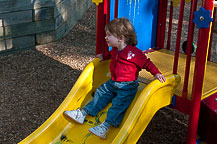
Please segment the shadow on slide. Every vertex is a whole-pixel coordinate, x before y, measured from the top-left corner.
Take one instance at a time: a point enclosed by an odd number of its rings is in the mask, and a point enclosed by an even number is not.
[[[22,141],[18,144],[49,144],[47,143],[56,144],[68,144],[72,143],[77,144],[97,144],[101,143],[106,144],[118,144],[123,143],[128,144],[132,144],[136,143],[151,120],[156,112],[161,108],[166,106],[170,104],[173,95],[176,88],[180,82],[180,76],[172,74],[165,77],[167,78],[166,83],[161,83],[157,80],[152,81],[147,85],[141,82],[137,94],[134,100],[128,109],[122,122],[118,129],[111,127],[107,135],[107,139],[103,140],[89,133],[88,129],[99,124],[105,120],[108,109],[111,105],[109,105],[104,109],[95,117],[87,116],[85,121],[83,125],[75,123],[64,117],[63,112],[66,110],[74,110],[87,104],[93,97],[95,91],[98,86],[106,81],[110,79],[109,65],[110,61],[105,61],[99,62],[99,59],[95,59],[88,64],[69,93],[68,95],[56,111],[52,114],[50,118],[35,131]]]

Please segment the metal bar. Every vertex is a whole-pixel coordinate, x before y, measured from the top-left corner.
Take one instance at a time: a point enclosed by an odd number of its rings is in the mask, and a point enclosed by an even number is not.
[[[104,13],[104,3],[99,3],[98,7],[97,5],[96,14],[96,54],[102,54],[104,52],[105,46],[105,34],[104,30],[106,19],[106,17]]]
[[[169,23],[168,32],[167,45],[166,47],[169,51],[170,49],[171,43],[170,45],[171,41],[171,37],[172,27],[173,13],[173,1],[171,1],[170,6],[170,10]]]
[[[163,17],[162,21],[161,25],[162,23],[161,29],[162,27],[161,32],[161,41],[160,48],[164,48],[165,36],[166,24],[167,10],[168,0],[164,0],[163,7]]]
[[[114,18],[117,18],[118,16],[118,4],[119,0],[115,0],[115,7]]]
[[[110,0],[108,0],[104,1],[107,2],[106,6],[107,4],[106,9],[106,22],[107,24],[110,20]]]
[[[179,14],[178,26],[177,35],[176,43],[175,54],[174,60],[173,73],[176,74],[177,74],[178,65],[178,61],[180,48],[181,34],[182,30],[183,18],[184,8],[185,4],[185,0],[181,0]]]
[[[193,84],[192,91],[192,107],[190,110],[189,120],[188,123],[187,142],[187,144],[194,144],[196,143],[197,131],[199,115],[201,99],[202,92],[204,80],[205,71],[207,60],[207,50],[209,46],[209,36],[212,23],[211,22],[209,28],[201,28],[199,31],[197,47],[196,55],[196,59],[195,64]],[[213,0],[203,0],[203,5],[206,10],[211,10],[211,13],[213,13]]]
[[[160,41],[161,37],[161,29],[162,15],[162,9],[163,11],[162,4],[163,0],[159,0],[159,3],[158,16],[157,31],[156,46],[158,48],[160,48],[160,43],[161,39]]]
[[[160,0],[159,3],[158,21],[157,30],[157,40],[156,47],[159,48],[164,48],[165,32],[166,21],[167,9],[168,0]]]
[[[105,7],[107,8],[106,11],[106,24],[110,22],[110,0],[106,0],[105,2],[107,6]],[[109,50],[108,46],[105,42],[105,35],[106,37],[105,31],[104,34],[104,38],[103,36],[104,40],[104,45],[103,54],[107,53]],[[104,29],[102,30],[104,31]]]
[[[188,89],[189,77],[190,69],[191,57],[192,49],[192,45],[194,33],[194,25],[193,21],[194,15],[194,11],[196,11],[197,5],[197,0],[192,0],[191,3],[190,15],[189,20],[188,34],[187,41],[187,47],[186,51],[187,57],[185,71],[184,84],[183,89],[182,96],[187,99]]]

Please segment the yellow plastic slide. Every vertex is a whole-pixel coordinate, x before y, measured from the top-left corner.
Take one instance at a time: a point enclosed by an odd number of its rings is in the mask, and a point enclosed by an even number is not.
[[[95,117],[87,116],[85,121],[83,125],[78,124],[67,119],[62,113],[66,110],[74,110],[80,107],[82,107],[92,99],[95,91],[98,86],[107,80],[110,79],[109,64],[110,61],[105,61],[99,62],[99,59],[95,59],[88,64],[73,87],[64,101],[48,120],[43,124],[39,128],[26,138],[18,144],[87,144],[122,144],[120,143],[128,144],[132,144],[136,143],[143,132],[156,112],[161,108],[170,104],[175,89],[180,81],[180,77],[177,75],[172,75],[166,76],[167,79],[165,83],[161,83],[157,80],[153,81],[147,85],[140,83],[139,89],[136,96],[134,100],[128,109],[124,118],[119,128],[112,127],[109,131],[107,135],[107,139],[103,140],[92,134],[87,130],[90,128],[99,124],[104,121],[106,117],[107,111],[111,104],[104,109]]]

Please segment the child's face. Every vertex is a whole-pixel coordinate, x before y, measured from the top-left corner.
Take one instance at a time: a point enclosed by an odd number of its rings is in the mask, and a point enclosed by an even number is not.
[[[106,31],[106,35],[105,39],[108,45],[108,46],[113,47],[117,47],[118,49],[120,42],[119,44],[120,39],[119,39],[113,35],[108,31]]]

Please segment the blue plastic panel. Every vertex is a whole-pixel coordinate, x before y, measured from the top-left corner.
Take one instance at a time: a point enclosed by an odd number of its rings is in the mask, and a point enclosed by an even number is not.
[[[134,26],[137,33],[138,40],[138,44],[137,47],[142,50],[146,50],[152,47],[155,47],[156,41],[157,20],[158,10],[158,0],[119,0],[118,17],[125,17],[129,18]],[[110,15],[111,21],[114,17],[114,8],[115,0],[111,0],[111,7],[110,11],[111,11]]]

